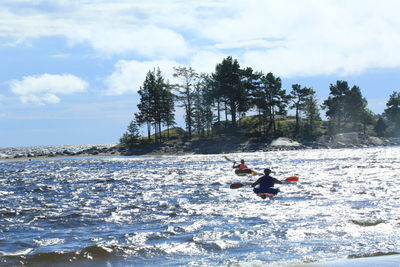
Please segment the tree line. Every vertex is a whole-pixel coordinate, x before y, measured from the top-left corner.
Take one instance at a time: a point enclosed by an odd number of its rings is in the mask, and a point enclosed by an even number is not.
[[[395,135],[400,133],[400,93],[394,92],[390,97],[383,115],[376,115],[367,108],[367,101],[362,95],[360,88],[355,85],[350,88],[346,81],[338,81],[330,86],[330,95],[320,106],[314,89],[297,84],[293,84],[288,92],[283,88],[281,79],[270,72],[266,74],[260,71],[256,71],[249,67],[242,68],[237,60],[229,56],[216,65],[214,72],[209,74],[197,72],[190,67],[174,67],[174,77],[180,82],[173,84],[164,78],[159,68],[150,70],[147,74],[143,84],[138,91],[140,98],[138,109],[129,125],[126,133],[120,139],[121,143],[130,146],[138,140],[140,127],[144,126],[147,130],[147,139],[162,142],[164,138],[169,138],[169,131],[175,124],[175,107],[183,108],[187,139],[191,139],[194,135],[198,136],[217,135],[234,135],[242,133],[242,119],[250,113],[255,120],[253,131],[245,133],[262,138],[273,138],[284,134],[279,128],[279,121],[287,117],[288,112],[292,110],[294,114],[290,130],[284,133],[298,140],[312,140],[323,134],[334,134],[349,131],[368,132],[368,126],[372,126],[374,133],[380,136],[387,135]],[[325,133],[320,129],[323,124],[320,113],[323,109],[328,120]]]

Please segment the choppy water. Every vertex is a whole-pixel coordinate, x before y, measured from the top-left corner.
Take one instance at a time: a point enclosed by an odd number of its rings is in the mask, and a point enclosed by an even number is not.
[[[114,143],[109,143],[107,144],[98,144],[92,145],[88,144],[72,145],[64,145],[42,146],[32,146],[10,147],[0,147],[0,159],[11,158],[15,157],[40,156],[49,155],[63,152],[68,151],[74,153],[87,149],[94,148],[92,147],[101,148],[109,148],[118,144]]]
[[[249,166],[261,171],[265,167],[272,167],[277,178],[298,175],[301,182],[278,185],[282,192],[273,199],[263,200],[255,195],[249,186],[234,190],[228,188],[232,182],[254,181],[255,177],[247,178],[234,176],[229,162],[220,155],[192,155],[184,156],[80,158],[24,161],[0,161],[0,265],[55,266],[157,266],[279,266],[283,264],[326,260],[354,255],[370,255],[377,253],[400,252],[400,187],[399,183],[400,147],[293,151],[229,154],[229,158],[244,159]]]

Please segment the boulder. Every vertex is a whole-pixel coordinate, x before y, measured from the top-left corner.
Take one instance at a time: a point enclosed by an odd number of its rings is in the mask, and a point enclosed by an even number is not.
[[[280,147],[293,147],[298,148],[302,146],[299,142],[291,140],[291,139],[284,137],[280,137],[274,140],[273,140],[269,146],[270,147],[275,147],[273,148]]]
[[[352,145],[356,145],[360,143],[359,134],[356,132],[351,132],[347,133],[343,133],[337,134],[333,137],[333,143],[335,143],[341,146]]]
[[[385,143],[381,138],[372,136],[369,136],[367,141],[368,143],[368,145],[377,146],[381,146],[385,144]]]
[[[381,146],[386,145],[386,141],[378,137],[370,136],[365,134],[354,132],[347,133],[343,133],[337,134],[333,136],[329,136],[325,135],[318,138],[317,142],[320,147],[326,146],[332,148],[342,148],[374,146]]]

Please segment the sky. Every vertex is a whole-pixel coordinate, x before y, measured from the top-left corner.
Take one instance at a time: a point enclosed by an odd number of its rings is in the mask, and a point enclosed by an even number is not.
[[[238,60],[241,67],[252,67],[255,71],[271,72],[282,79],[283,87],[288,93],[294,83],[314,89],[321,102],[329,96],[329,86],[339,80],[346,80],[350,86],[357,85],[368,102],[368,108],[377,114],[382,114],[391,93],[400,90],[400,1],[394,0],[163,0],[0,0],[0,147],[73,144],[94,144],[118,142],[137,109],[139,98],[137,92],[142,84],[148,71],[159,67],[164,77],[171,82],[174,66],[188,66],[199,72],[212,73],[224,57],[231,56]],[[177,122],[183,127],[182,114],[177,114]]]

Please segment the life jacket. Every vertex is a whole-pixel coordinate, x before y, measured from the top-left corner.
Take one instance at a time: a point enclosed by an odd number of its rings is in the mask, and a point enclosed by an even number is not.
[[[240,164],[239,167],[239,169],[248,169],[247,165],[243,164]]]

